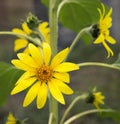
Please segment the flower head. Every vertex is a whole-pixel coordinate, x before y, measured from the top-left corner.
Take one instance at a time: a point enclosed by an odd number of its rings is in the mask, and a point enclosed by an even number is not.
[[[112,20],[111,16],[112,12],[112,8],[111,7],[107,14],[105,11],[105,7],[103,3],[102,5],[102,9],[103,9],[102,11],[99,7],[98,10],[100,15],[100,19],[98,24],[93,27],[94,28],[93,37],[97,38],[96,39],[94,42],[94,44],[103,44],[103,45],[105,48],[107,52],[108,53],[107,58],[110,57],[111,54],[113,57],[114,53],[113,52],[106,42],[110,43],[111,44],[115,44],[116,42],[116,41],[112,36],[111,38],[109,29],[112,25]]]
[[[73,92],[73,90],[67,85],[70,81],[70,78],[68,72],[79,69],[78,65],[75,64],[70,62],[63,62],[67,55],[69,51],[69,49],[67,48],[61,51],[51,60],[51,56],[52,54],[50,45],[48,43],[44,42],[43,45],[43,50],[41,50],[32,44],[29,44],[28,46],[30,53],[30,55],[29,55],[25,53],[21,53],[17,54],[17,55],[19,59],[12,60],[12,63],[17,67],[20,69],[24,70],[25,72],[20,78],[17,82],[14,89],[13,89],[11,93],[12,95],[20,92],[30,87],[28,92],[24,100],[23,106],[25,107],[29,105],[36,97],[37,101],[37,108],[41,108],[44,107],[45,104],[47,99],[48,93],[49,90],[51,94],[57,101],[58,101],[63,104],[65,104],[64,98],[62,94],[72,94]]]
[[[91,103],[94,104],[97,109],[100,109],[99,104],[103,104],[104,106],[104,102],[105,96],[102,95],[102,92],[101,92],[91,91],[93,92],[89,92],[86,102],[87,100],[87,103]]]
[[[39,38],[37,32],[38,34],[38,32],[31,30],[28,26],[26,22],[25,22],[23,23],[22,24],[22,29],[16,28],[15,27],[12,31],[15,33],[22,34],[29,36],[30,36],[36,40],[40,42],[41,42],[41,39]],[[24,52],[27,53],[28,53],[28,47],[27,47],[30,41],[27,41],[29,40],[22,37],[19,37],[19,38],[15,40],[14,52],[15,51],[17,51],[21,49],[25,48]],[[44,38],[45,42],[49,43],[50,39],[49,36],[50,30],[48,26],[48,22],[43,22],[38,25],[38,30]]]
[[[21,121],[20,121],[14,117],[12,113],[9,113],[6,123],[7,124],[22,124]]]

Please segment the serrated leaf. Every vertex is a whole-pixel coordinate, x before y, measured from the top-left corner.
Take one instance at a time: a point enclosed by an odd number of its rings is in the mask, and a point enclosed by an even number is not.
[[[11,90],[13,89],[14,85],[18,79],[21,75],[22,73],[23,75],[23,71],[20,70],[9,64],[2,62],[0,62],[0,105],[3,104],[4,104],[4,103],[7,99],[10,94]]]

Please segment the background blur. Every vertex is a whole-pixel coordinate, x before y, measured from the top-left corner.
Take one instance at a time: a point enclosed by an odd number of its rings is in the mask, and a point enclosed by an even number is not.
[[[120,83],[119,76],[120,78],[120,72],[116,70],[106,68],[96,67],[82,67],[79,72],[75,73],[75,72],[71,73],[72,77],[71,78],[71,87],[75,90],[73,91],[85,92],[89,90],[87,89],[91,89],[95,86],[98,86],[98,90],[103,91],[103,92],[106,97],[105,102],[107,107],[111,107],[116,109],[120,109],[119,105],[120,105],[120,93],[119,89]],[[48,21],[48,11],[44,5],[39,1],[41,0],[16,0],[18,1],[12,0],[0,0],[0,30],[3,31],[7,30],[8,31],[15,27],[17,27],[21,28],[21,24],[26,18],[26,17],[30,11],[31,12],[38,16],[40,20],[47,21]],[[100,0],[102,1],[113,8],[113,26],[111,29],[111,35],[117,40],[117,44],[113,46],[112,47],[113,51],[115,51],[115,56],[108,59],[106,59],[106,54],[105,50],[102,46],[94,45],[92,44],[88,45],[81,41],[77,44],[72,54],[69,58],[69,61],[78,62],[76,63],[91,61],[95,61],[111,63],[115,61],[117,59],[119,51],[120,51],[120,30],[119,32],[120,26],[120,13],[119,15],[120,9],[120,0]],[[41,110],[37,110],[36,107],[35,102],[26,108],[22,108],[22,103],[24,98],[25,92],[23,92],[13,96],[9,96],[7,103],[6,103],[2,106],[0,106],[0,124],[4,124],[9,111],[13,112],[15,116],[22,119],[26,118],[30,118],[29,119],[26,124],[47,124],[48,118],[48,105],[47,105]],[[8,36],[4,35],[6,36],[0,36],[0,61],[2,61],[10,63],[10,61],[15,55],[14,51],[13,53],[14,39],[17,37]],[[62,49],[70,45],[70,44],[76,35],[77,34],[59,24],[59,49]],[[117,124],[117,122],[115,122],[109,118],[105,119],[104,119],[100,117],[95,114],[93,114],[86,117],[84,117],[73,123],[76,124],[109,124]],[[90,108],[94,108],[95,107],[91,105],[87,105],[83,102],[81,102],[76,105],[76,107],[71,111],[70,115],[71,115],[80,111],[86,110]],[[59,107],[61,108],[59,112],[61,116],[64,110],[69,104],[70,100],[75,96],[73,95],[71,99],[71,96],[65,96],[67,101],[65,106],[60,105]]]

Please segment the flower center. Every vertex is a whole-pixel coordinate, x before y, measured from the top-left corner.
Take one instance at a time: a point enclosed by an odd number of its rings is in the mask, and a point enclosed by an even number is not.
[[[45,65],[41,65],[40,69],[39,67],[37,74],[38,72],[38,77],[40,81],[44,81],[45,82],[49,81],[52,77],[53,71],[50,66]]]
[[[100,33],[100,28],[99,30],[98,24],[94,24],[96,25],[93,25],[91,31],[90,31],[93,37],[96,38],[98,37]]]

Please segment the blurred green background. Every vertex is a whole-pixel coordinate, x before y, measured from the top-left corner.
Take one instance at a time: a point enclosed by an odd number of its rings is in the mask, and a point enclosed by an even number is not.
[[[71,73],[71,82],[70,86],[74,89],[75,92],[85,92],[91,89],[95,86],[97,86],[99,90],[104,92],[102,93],[106,96],[105,103],[106,106],[115,109],[120,110],[120,89],[119,91],[120,82],[119,78],[120,76],[120,72],[116,70],[100,67],[82,67],[79,71]],[[108,5],[113,7],[113,26],[111,30],[111,35],[117,40],[117,44],[111,47],[115,53],[115,56],[108,59],[106,58],[106,54],[105,50],[102,46],[90,44],[88,45],[81,41],[76,45],[74,51],[69,58],[69,62],[70,61],[78,63],[82,62],[95,61],[101,62],[112,63],[117,59],[120,48],[120,31],[119,33],[120,26],[119,21],[120,23],[120,13],[119,15],[120,10],[119,5],[120,7],[120,1],[118,0],[113,1],[111,0],[107,1],[103,0]],[[17,0],[18,1],[12,0],[0,0],[0,31],[10,30],[15,27],[20,27],[21,29],[21,24],[25,19],[29,12],[31,12],[38,16],[40,20],[48,21],[48,16],[46,7],[38,0],[31,0],[27,1]],[[37,110],[35,101],[31,105],[26,108],[22,108],[22,103],[26,92],[23,92],[13,96],[9,96],[8,100],[4,105],[0,106],[0,124],[4,124],[9,111],[13,112],[15,116],[22,119],[29,118],[26,124],[47,124],[49,111],[48,104],[41,110]],[[11,63],[9,61],[17,55],[13,52],[14,40],[17,37],[7,36],[0,36],[0,61]],[[69,29],[65,28],[59,23],[59,50],[64,48],[70,45],[76,34]],[[110,118],[106,118],[104,119],[99,116],[95,114],[91,114],[80,119],[73,123],[74,124],[117,124],[119,123],[114,121]],[[82,101],[77,104],[72,110],[70,114],[71,115],[80,111],[82,111],[95,107],[87,104]],[[74,95],[71,96],[65,96],[66,100],[66,106],[59,105],[60,110],[59,112],[60,116],[62,115],[65,109],[66,109],[70,102],[74,97]]]

